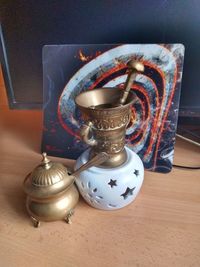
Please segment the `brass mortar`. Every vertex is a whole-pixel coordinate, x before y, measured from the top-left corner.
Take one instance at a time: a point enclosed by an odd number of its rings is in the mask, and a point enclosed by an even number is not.
[[[133,82],[137,74],[144,71],[144,67],[142,63],[132,60],[127,64],[129,71],[128,77],[125,84],[125,89],[123,90],[119,88],[101,88],[89,91],[86,91],[80,94],[75,98],[75,102],[83,114],[86,122],[81,129],[80,134],[84,142],[91,146],[92,148],[90,152],[90,158],[101,152],[106,152],[110,158],[106,161],[99,167],[114,167],[119,166],[125,162],[127,158],[126,150],[124,149],[125,143],[125,132],[131,116],[131,110],[130,108],[133,103],[137,101],[137,97],[135,93],[129,92]]]

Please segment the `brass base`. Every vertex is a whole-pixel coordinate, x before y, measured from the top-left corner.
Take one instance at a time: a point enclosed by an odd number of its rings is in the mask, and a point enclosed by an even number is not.
[[[114,154],[109,154],[109,158],[101,164],[98,165],[98,167],[103,168],[112,168],[117,167],[121,165],[126,162],[127,158],[127,154],[125,149],[124,149],[118,153]],[[91,149],[89,159],[93,158],[96,154],[93,150],[94,149]]]

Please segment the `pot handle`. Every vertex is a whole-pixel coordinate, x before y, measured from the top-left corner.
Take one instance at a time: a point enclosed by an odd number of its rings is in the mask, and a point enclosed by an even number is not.
[[[87,144],[91,146],[96,146],[97,144],[97,140],[93,138],[95,137],[93,136],[92,131],[92,124],[93,126],[92,122],[89,121],[88,123],[83,125],[80,130],[80,135],[82,140]],[[92,137],[88,137],[91,135],[92,135]]]

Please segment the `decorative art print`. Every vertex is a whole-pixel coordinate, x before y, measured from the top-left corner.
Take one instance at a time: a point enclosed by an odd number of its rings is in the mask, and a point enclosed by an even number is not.
[[[126,132],[126,140],[127,146],[137,153],[142,160],[146,169],[165,173],[171,171],[174,151],[175,137],[178,115],[184,53],[184,46],[181,44],[136,44],[109,45],[52,45],[44,46],[43,53],[44,105],[44,122],[42,146],[42,150],[48,153],[49,155],[75,159],[88,147],[81,141],[79,134],[80,127],[83,122],[80,112],[75,105],[74,99],[82,91],[103,87],[123,87],[125,81],[127,76],[127,70],[126,63],[132,58],[142,61],[145,67],[144,73],[138,75],[131,89],[139,96],[139,101],[132,106],[132,116]]]

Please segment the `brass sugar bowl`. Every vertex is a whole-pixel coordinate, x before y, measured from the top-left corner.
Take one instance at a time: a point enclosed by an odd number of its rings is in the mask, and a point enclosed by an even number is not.
[[[35,168],[32,173],[28,174],[24,181],[23,186],[24,190],[27,195],[26,203],[26,207],[35,227],[39,227],[40,221],[49,221],[64,220],[68,223],[71,223],[70,218],[74,212],[74,208],[78,202],[79,196],[78,190],[74,184],[74,176],[69,173],[67,168],[63,164],[50,161],[47,157],[46,153],[42,153],[43,159],[40,165]]]

